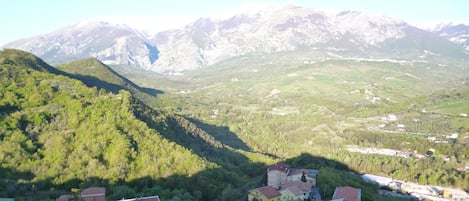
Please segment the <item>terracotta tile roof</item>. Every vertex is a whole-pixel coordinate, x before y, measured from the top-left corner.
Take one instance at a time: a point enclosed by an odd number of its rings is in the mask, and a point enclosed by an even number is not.
[[[354,188],[352,187],[347,186],[345,187],[338,187],[336,188],[332,199],[338,199],[343,198],[344,200],[345,201],[361,201],[361,189]]]
[[[106,201],[105,199],[105,195],[106,189],[103,187],[89,187],[91,188],[87,188],[81,191],[80,197],[85,201]]]
[[[258,191],[266,197],[270,199],[271,198],[272,198],[276,197],[281,196],[280,192],[275,189],[274,187],[270,186],[265,186],[258,189]]]
[[[301,191],[306,192],[310,192],[313,185],[313,184],[307,182],[297,181],[292,181],[288,182],[285,182],[281,187],[281,189],[286,189],[294,186],[298,187]]]
[[[291,168],[290,167],[289,165],[285,163],[280,162],[275,164],[274,164],[268,167],[268,172],[275,170],[277,170],[283,172],[289,172],[287,171]]]
[[[289,191],[296,196],[301,195],[303,194],[300,189],[300,188],[296,186],[293,186],[288,188],[285,190],[289,190]]]
[[[91,187],[87,188],[81,191],[81,196],[86,196],[101,195],[105,195],[105,193],[106,191],[104,187]]]

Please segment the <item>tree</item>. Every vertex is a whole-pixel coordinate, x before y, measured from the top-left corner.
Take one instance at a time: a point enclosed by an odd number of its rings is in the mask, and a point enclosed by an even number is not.
[[[131,188],[125,185],[119,185],[121,186],[116,186],[114,187],[114,191],[112,195],[112,198],[117,200],[118,199],[128,198],[132,198],[136,196],[137,195],[134,189]]]
[[[301,181],[303,182],[307,182],[306,176],[304,171],[302,172]]]

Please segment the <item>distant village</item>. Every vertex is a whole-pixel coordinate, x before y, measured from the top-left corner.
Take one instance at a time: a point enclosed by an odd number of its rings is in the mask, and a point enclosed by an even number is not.
[[[267,184],[268,185],[253,189],[248,192],[248,201],[303,201],[307,200],[314,201],[322,201],[318,188],[316,185],[316,180],[319,170],[291,168],[288,164],[280,162],[269,166],[267,170]],[[346,186],[344,187],[336,187],[331,201],[361,201],[361,189]]]

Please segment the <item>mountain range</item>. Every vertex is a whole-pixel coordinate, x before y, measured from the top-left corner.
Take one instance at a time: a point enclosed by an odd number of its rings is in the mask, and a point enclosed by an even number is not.
[[[346,11],[334,13],[291,5],[276,7],[267,7],[258,10],[241,13],[225,19],[201,18],[180,29],[163,31],[154,35],[150,35],[126,25],[100,21],[87,21],[60,29],[54,32],[8,43],[3,47],[21,49],[35,54],[52,64],[59,64],[93,56],[106,64],[133,66],[161,73],[178,73],[206,67],[231,59],[246,56],[258,56],[280,53],[297,52],[301,54],[291,54],[288,59],[300,59],[306,56],[313,60],[321,60],[330,58],[399,61],[422,61],[427,62],[433,59],[440,60],[441,56],[458,60],[467,59],[467,39],[468,25],[446,24],[432,30],[424,30],[397,19],[382,15],[361,11]]]
[[[464,47],[466,51],[469,51],[469,23],[459,22],[448,22],[444,23],[441,23],[437,25],[432,29],[430,30],[444,37],[449,39],[449,40],[458,44],[459,44]]]

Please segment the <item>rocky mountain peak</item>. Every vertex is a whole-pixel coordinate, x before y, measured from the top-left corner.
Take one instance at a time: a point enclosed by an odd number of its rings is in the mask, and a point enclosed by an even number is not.
[[[90,20],[62,28],[54,32],[6,44],[5,47],[9,47],[21,49],[35,54],[53,64],[58,64],[89,57],[94,57],[102,61],[107,64],[122,64],[140,66],[150,66],[155,62],[159,54],[158,50],[143,33],[123,24],[116,24],[99,20]]]

